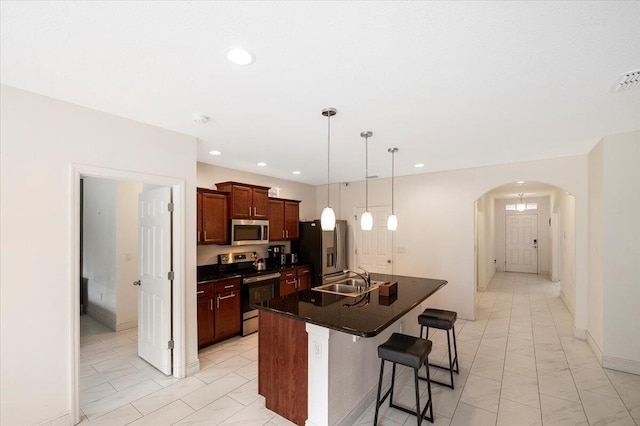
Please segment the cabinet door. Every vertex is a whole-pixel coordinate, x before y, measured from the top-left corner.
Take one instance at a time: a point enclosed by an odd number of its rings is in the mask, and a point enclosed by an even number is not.
[[[202,215],[201,219],[202,227],[201,242],[204,244],[224,244],[228,243],[227,196],[223,194],[217,194],[204,192],[199,194],[201,201],[201,205]]]
[[[232,292],[228,292],[215,295],[215,339],[217,340],[234,335],[239,333],[241,328],[241,314],[240,310],[241,306],[240,301],[240,292],[236,291]]]
[[[285,238],[290,240],[299,238],[298,228],[299,230],[299,203],[295,202],[285,201],[284,204],[284,222]]]
[[[247,218],[251,218],[253,213],[252,202],[252,188],[248,187],[249,186],[234,185],[232,189],[232,193],[231,200],[232,198],[231,214],[232,218],[236,218],[240,219]]]
[[[298,277],[298,289],[296,290],[300,291],[305,290],[311,288],[311,279],[310,275],[304,275]]]
[[[252,193],[252,204],[253,208],[252,213],[254,219],[269,219],[269,207],[268,190],[260,188],[253,188]]]
[[[201,244],[202,232],[202,197],[200,192],[197,192],[197,244]]]
[[[205,346],[211,343],[215,340],[214,325],[215,320],[213,306],[213,300],[212,296],[207,298],[199,298],[197,304],[197,320],[198,342],[198,346],[201,347]]]
[[[269,199],[269,241],[280,241],[284,239],[284,204],[282,200]]]
[[[297,291],[297,280],[295,277],[288,279],[284,279],[280,281],[280,296],[283,296],[294,293]]]

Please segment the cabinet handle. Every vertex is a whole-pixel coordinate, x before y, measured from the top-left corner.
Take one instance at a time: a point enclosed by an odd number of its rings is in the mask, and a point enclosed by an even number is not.
[[[207,235],[206,231],[203,231],[204,235],[204,241],[207,241]]]
[[[197,241],[200,242],[200,231],[197,231]]]
[[[254,212],[254,216],[257,216],[257,207],[255,207],[253,208]]]
[[[286,283],[289,284],[296,284],[296,280],[295,279],[293,280],[287,280]],[[296,286],[297,288],[297,285]]]
[[[249,208],[249,216],[252,216],[252,209],[250,205]]]
[[[298,279],[295,279],[295,288],[297,289],[299,287],[299,283]]]
[[[232,288],[235,286],[233,285],[228,285],[223,288],[227,289]]]
[[[285,232],[286,231],[282,230],[282,238],[285,238]]]
[[[197,291],[197,294],[202,294],[206,292],[203,290],[201,291]]]
[[[213,299],[210,299],[210,310],[214,311],[213,310]]]
[[[236,294],[235,293],[231,293],[231,295],[222,297],[220,296],[217,297],[216,302],[216,308],[219,308],[219,304],[220,300],[222,300],[232,298],[236,296]]]
[[[286,230],[286,238],[289,238],[289,232],[290,231]]]

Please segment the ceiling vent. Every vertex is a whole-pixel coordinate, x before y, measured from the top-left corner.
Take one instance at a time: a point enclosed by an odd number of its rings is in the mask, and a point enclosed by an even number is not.
[[[622,74],[619,81],[618,81],[613,90],[617,92],[640,87],[640,70],[633,70],[635,71],[630,71]]]

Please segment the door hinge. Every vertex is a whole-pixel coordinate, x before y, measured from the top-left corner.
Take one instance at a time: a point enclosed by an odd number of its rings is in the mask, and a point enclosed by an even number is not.
[[[174,203],[170,202],[172,203],[168,203],[167,207],[169,212],[173,212],[174,210]]]
[[[170,280],[174,280],[174,271],[169,271],[168,274],[168,279]]]
[[[174,350],[174,341],[172,340],[171,339],[168,343],[168,349],[172,350],[173,348]]]

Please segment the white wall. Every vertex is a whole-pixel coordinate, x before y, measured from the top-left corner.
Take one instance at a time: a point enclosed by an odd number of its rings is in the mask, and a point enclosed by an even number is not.
[[[526,210],[522,212],[505,210],[506,204],[513,204],[518,200],[512,199],[497,199],[495,202],[495,254],[497,261],[497,271],[505,271],[506,264],[505,245],[505,223],[507,215],[534,214],[538,215],[538,274],[549,275],[550,271],[550,231],[549,227],[550,209],[549,197],[531,197],[523,199],[527,203],[538,203],[538,210]]]
[[[603,303],[603,365],[640,374],[640,295],[640,131],[605,137],[603,145],[602,225],[603,229],[602,251]]]
[[[316,187],[311,185],[231,169],[198,162],[197,167],[197,186],[203,188],[216,189],[216,183],[228,181],[233,181],[270,187],[280,189],[279,198],[300,200],[299,215],[301,221],[316,219],[316,197]],[[267,245],[232,246],[228,245],[199,245],[197,249],[197,265],[216,264],[218,254],[233,252],[256,251],[259,257],[267,257]],[[277,244],[285,244],[285,252],[290,252],[290,242],[277,242]]]
[[[576,249],[575,202],[575,197],[565,191],[556,190],[554,194],[553,199],[554,203],[552,208],[557,218],[557,237],[558,263],[558,272],[561,285],[561,297],[571,314],[575,315],[575,303],[576,285],[574,272],[576,264],[576,259],[575,255]]]
[[[88,314],[106,326],[115,331],[117,322],[117,290],[116,286],[117,264],[117,234],[116,215],[117,181],[108,179],[94,178],[85,178],[83,196],[83,275],[88,281],[86,308]]]
[[[576,195],[576,328],[586,330],[587,299],[587,156],[577,156],[469,169],[396,177],[396,212],[399,222],[395,237],[396,251],[394,255],[397,274],[448,279],[449,284],[429,299],[434,306],[456,310],[461,318],[474,318],[474,202],[488,191],[503,184],[521,180],[541,182],[563,188]],[[331,203],[340,213],[339,218],[348,220],[350,225],[354,226],[353,215],[355,207],[364,206],[364,182],[354,182],[340,188],[340,204]],[[369,205],[387,205],[390,201],[390,179],[370,180]],[[322,200],[321,192],[326,198],[326,187],[319,185],[317,199]],[[323,202],[317,205],[317,216],[325,206]]]
[[[137,289],[131,283],[138,279],[138,195],[142,189],[142,184],[111,179],[87,177],[84,181],[83,262],[83,276],[88,278],[87,314],[113,330],[120,331],[137,326]]]
[[[476,257],[477,265],[477,288],[482,289],[486,288],[496,271],[496,244],[495,232],[496,222],[496,209],[494,197],[489,194],[486,194],[479,198],[476,204],[476,247],[477,253]]]
[[[1,147],[0,168],[0,245],[2,254],[0,267],[0,425],[35,424],[55,419],[70,422],[72,350],[71,346],[73,317],[80,309],[71,305],[73,284],[79,273],[72,269],[72,199],[72,164],[78,164],[183,180],[186,184],[186,200],[196,200],[196,139],[191,137],[2,85],[0,92]],[[197,362],[195,267],[186,268],[186,314],[187,363]],[[196,232],[187,232],[184,238],[185,265],[196,265]],[[195,231],[195,202],[185,204],[184,227]]]

